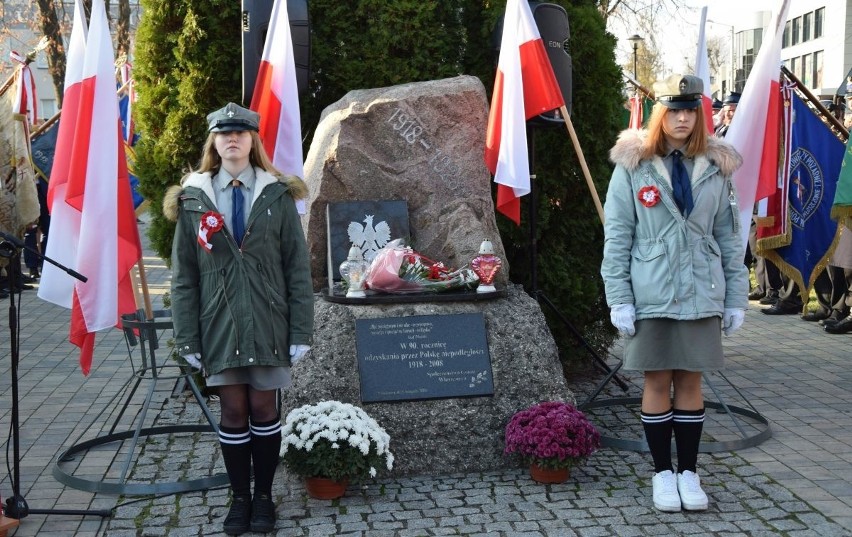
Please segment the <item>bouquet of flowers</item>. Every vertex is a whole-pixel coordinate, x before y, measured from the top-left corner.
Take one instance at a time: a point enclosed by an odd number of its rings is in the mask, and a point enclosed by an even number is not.
[[[338,481],[346,479],[356,481],[377,476],[377,467],[393,468],[394,457],[389,449],[390,437],[380,425],[362,409],[349,404],[336,401],[325,401],[314,404],[305,405],[290,412],[287,416],[282,431],[282,442],[281,453],[284,465],[295,474],[305,477],[323,477]]]
[[[436,292],[464,289],[475,289],[479,282],[478,276],[467,266],[457,270],[448,269],[443,263],[431,260],[403,244],[401,239],[394,239],[377,253],[371,264],[365,279],[368,289],[390,293],[403,293]]]
[[[534,464],[547,469],[569,468],[596,451],[600,446],[600,434],[583,413],[570,404],[559,402],[542,402],[514,414],[505,430],[505,454],[519,454],[526,464]]]

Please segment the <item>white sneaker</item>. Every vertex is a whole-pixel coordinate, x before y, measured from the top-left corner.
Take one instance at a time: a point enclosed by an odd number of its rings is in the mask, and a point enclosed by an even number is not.
[[[684,510],[690,510],[688,511],[705,510],[708,508],[708,498],[700,486],[700,478],[696,473],[687,470],[681,473],[677,474],[677,487]]]
[[[681,499],[678,490],[678,480],[675,475],[671,470],[655,473],[652,480],[653,492],[653,502],[656,509],[666,512],[677,512],[681,510]]]

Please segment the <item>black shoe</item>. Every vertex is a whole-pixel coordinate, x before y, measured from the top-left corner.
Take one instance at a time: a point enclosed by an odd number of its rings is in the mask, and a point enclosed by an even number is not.
[[[778,300],[778,295],[777,291],[769,291],[764,298],[760,299],[759,303],[763,305],[774,305]]]
[[[252,516],[252,502],[250,496],[239,495],[233,497],[229,511],[223,523],[223,530],[226,535],[240,535],[250,530],[250,523]]]
[[[31,285],[24,283],[19,283],[15,286],[18,291],[19,292],[23,290],[31,290],[35,288]]]
[[[29,277],[34,281],[39,279],[40,277],[40,272],[38,268],[31,268],[29,271]]]
[[[823,329],[828,333],[835,334],[843,334],[847,333],[852,332],[852,314],[835,323],[831,324],[832,325],[826,324]]]
[[[256,495],[252,502],[252,509],[250,527],[252,532],[264,533],[268,533],[274,530],[276,522],[276,516],[275,505],[268,495],[263,494]]]
[[[748,295],[748,300],[759,300],[765,297],[766,293],[763,291],[757,289],[753,291],[751,291]]]
[[[785,305],[779,302],[771,306],[771,307],[759,310],[764,314],[771,315],[786,315],[800,313],[801,307]]]
[[[824,320],[830,317],[829,313],[823,310],[816,310],[818,311],[808,313],[801,316],[802,320],[810,322],[816,322]]]
[[[819,324],[823,326],[835,324],[844,319],[847,315],[837,310],[833,310],[830,316],[823,320],[819,321]]]
[[[4,289],[5,290],[0,290],[0,299],[4,299],[9,297],[9,293]]]

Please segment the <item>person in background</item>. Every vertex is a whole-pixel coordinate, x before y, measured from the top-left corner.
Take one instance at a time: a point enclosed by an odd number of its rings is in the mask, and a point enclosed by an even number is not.
[[[715,134],[718,137],[724,137],[736,112],[737,107],[741,96],[741,94],[736,92],[732,92],[724,98],[721,113],[721,119],[720,124],[716,127]]]
[[[278,390],[291,386],[290,368],[309,351],[312,339],[314,301],[307,248],[295,201],[308,193],[305,183],[299,178],[282,175],[273,168],[258,135],[259,114],[232,103],[208,115],[209,131],[198,170],[182,178],[181,185],[169,188],[164,201],[164,214],[177,221],[172,253],[173,278],[171,288],[175,349],[192,366],[203,371],[207,385],[219,394],[221,409],[219,439],[232,494],[231,505],[223,524],[224,534],[236,536],[249,531],[267,533],[275,530],[276,516],[271,494],[273,477],[278,466],[281,437]],[[254,496],[251,489],[252,466],[254,477]]]
[[[843,224],[836,249],[826,270],[830,284],[830,291],[827,302],[831,312],[820,321],[824,327],[825,332],[833,334],[842,334],[852,332],[852,231]],[[818,293],[821,305],[823,300]]]
[[[46,251],[50,221],[50,214],[47,207],[47,194],[48,186],[46,181],[38,176],[36,183],[39,204],[40,210],[40,214],[37,222],[27,228],[24,238],[24,242],[28,249],[24,251],[24,262],[29,270],[30,283],[40,278],[40,271],[43,264],[43,259],[33,252],[40,252],[43,256]]]
[[[712,102],[713,118],[713,126],[714,130],[721,126],[724,113],[723,114],[724,103],[718,99],[714,98]]]
[[[605,202],[605,240],[601,271],[612,323],[625,338],[624,369],[644,371],[641,419],[654,464],[653,505],[660,511],[705,510],[709,499],[702,489],[696,466],[705,413],[702,392],[702,372],[722,369],[724,362],[721,334],[732,335],[743,323],[748,291],[748,273],[743,261],[744,249],[740,238],[732,175],[743,160],[725,141],[707,135],[701,104],[703,89],[702,79],[691,75],[674,75],[653,85],[657,100],[646,130],[623,131],[609,155],[615,165]],[[675,438],[678,468],[675,474],[671,454],[671,437]]]

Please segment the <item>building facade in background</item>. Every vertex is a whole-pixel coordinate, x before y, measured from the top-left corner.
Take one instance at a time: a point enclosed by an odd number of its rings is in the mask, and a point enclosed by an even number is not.
[[[817,97],[824,100],[834,100],[835,94],[845,97],[847,80],[852,73],[852,0],[793,0],[786,21],[782,41],[781,59],[784,65]],[[734,51],[735,91],[742,91],[761,45],[766,38],[765,33],[772,21],[772,12],[762,11],[744,15],[743,20],[734,27]]]

